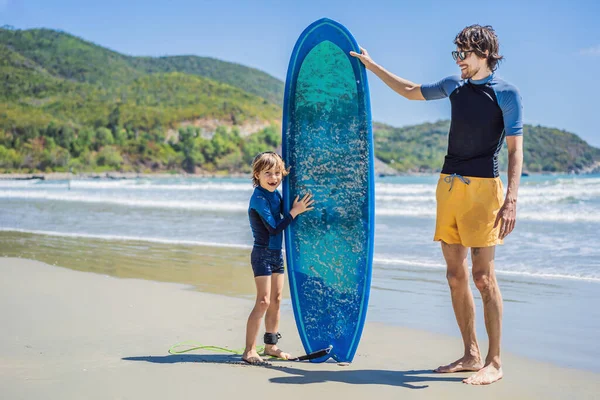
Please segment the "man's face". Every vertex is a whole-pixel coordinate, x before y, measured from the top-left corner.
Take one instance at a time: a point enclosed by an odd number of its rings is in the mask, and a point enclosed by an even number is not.
[[[461,70],[461,79],[467,79],[471,78],[477,74],[481,70],[486,68],[486,59],[478,57],[474,51],[466,49],[461,49],[457,48],[456,52],[453,53],[457,64]]]

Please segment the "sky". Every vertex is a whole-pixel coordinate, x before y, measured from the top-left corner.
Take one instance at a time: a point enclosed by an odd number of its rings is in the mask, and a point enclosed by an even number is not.
[[[445,1],[423,0],[305,0],[299,1],[251,0],[144,0],[0,0],[0,26],[7,25],[20,29],[45,27],[64,31],[124,54],[138,56],[191,55],[212,57],[256,68],[284,81],[293,46],[304,28],[319,18],[328,17],[345,25],[376,62],[397,75],[417,83],[430,83],[460,72],[451,57],[454,36],[464,27],[475,23],[494,26],[500,41],[500,53],[506,57],[497,72],[498,76],[518,87],[522,96],[525,123],[563,129],[577,134],[592,145],[600,147],[600,48],[600,0]],[[449,100],[426,102],[408,101],[387,88],[375,75],[369,73],[373,120],[398,127],[450,118]]]

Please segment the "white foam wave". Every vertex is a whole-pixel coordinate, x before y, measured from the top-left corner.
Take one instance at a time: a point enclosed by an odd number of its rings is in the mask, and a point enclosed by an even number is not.
[[[167,184],[148,181],[121,181],[122,184],[118,181],[114,183],[110,182],[73,181],[72,181],[71,188],[92,189],[115,189],[138,190],[153,190],[162,191],[166,190],[175,191],[218,191],[235,192],[235,191],[251,193],[253,188],[249,182],[244,184],[207,182],[187,183],[171,183]]]
[[[92,195],[84,193],[71,192],[29,191],[0,191],[0,198],[12,199],[41,200],[81,203],[104,204],[127,207],[155,208],[160,209],[178,209],[208,211],[231,213],[245,212],[247,208],[246,201],[233,201],[165,200],[152,200],[134,197],[124,198]],[[600,222],[600,214],[591,209],[582,208],[565,210],[553,208],[528,208],[520,209],[517,215],[519,219],[538,221],[571,222]],[[382,206],[378,204],[376,208],[376,216],[395,216],[436,218],[436,207],[432,200],[428,206],[426,199],[422,198],[412,203],[408,202],[395,206]]]
[[[401,195],[410,194],[425,194],[435,195],[436,187],[435,185],[427,185],[421,184],[417,185],[413,184],[376,184],[375,189],[376,194],[403,194]]]
[[[597,210],[564,210],[548,209],[550,210],[530,211],[519,211],[517,214],[517,219],[522,219],[534,221],[571,222],[588,222],[595,223],[600,222],[600,215]]]
[[[100,190],[104,189],[125,191],[131,190],[140,191],[138,190],[159,191],[167,190],[176,191],[223,191],[228,192],[232,191],[247,192],[251,193],[253,188],[250,182],[242,183],[195,182],[185,183],[163,183],[147,180],[116,180],[112,181],[78,180],[73,180],[69,183],[66,181],[0,181],[0,188],[4,189],[19,188],[44,189],[51,189],[61,187],[67,188],[70,184],[71,189]]]
[[[93,196],[75,193],[69,194],[60,194],[43,191],[34,191],[30,192],[22,191],[11,191],[7,192],[0,192],[0,198],[22,199],[45,200],[71,202],[77,202],[101,204],[110,204],[118,206],[140,207],[147,208],[180,209],[200,210],[207,211],[238,212],[242,212],[247,210],[247,205],[237,202],[192,201],[172,200],[148,200],[136,198],[118,198],[103,196]]]
[[[556,279],[565,279],[591,281],[596,282],[600,282],[600,276],[580,273],[574,273],[568,274],[562,273],[535,271],[528,271],[504,269],[496,269],[496,272],[500,275],[518,276],[535,278]],[[408,259],[386,258],[379,258],[375,257],[373,261],[375,265],[380,264],[431,268],[436,269],[445,269],[446,265],[442,263],[423,261]]]
[[[36,185],[39,185],[40,180],[0,180],[0,188],[27,188],[32,187]]]
[[[427,262],[409,259],[384,258],[374,257],[373,261],[375,264],[396,265],[414,266],[432,268],[445,268],[445,265],[441,263]]]
[[[382,202],[404,202],[402,203],[409,202],[422,203],[426,202],[435,203],[435,195],[429,196],[410,196],[380,195],[376,195],[376,200]]]
[[[435,205],[428,207],[415,207],[401,206],[397,208],[376,207],[376,215],[381,216],[396,216],[419,217],[435,217],[436,213]]]
[[[145,179],[125,180],[72,180],[70,184],[72,189],[100,190],[107,189],[118,191],[183,191],[210,191],[251,193],[252,188],[249,182],[207,181],[190,180],[170,181],[164,183],[160,180]],[[546,183],[525,184],[521,186],[519,200],[521,204],[547,204],[561,202],[573,202],[600,199],[600,179],[581,179],[557,180]],[[425,184],[377,183],[376,188],[377,201],[429,201],[435,198],[435,184]],[[68,185],[66,181],[49,181],[29,180],[25,181],[13,180],[0,181],[0,189],[18,189],[49,190]]]

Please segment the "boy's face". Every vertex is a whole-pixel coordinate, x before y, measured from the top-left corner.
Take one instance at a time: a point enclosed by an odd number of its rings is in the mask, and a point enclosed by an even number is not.
[[[274,168],[270,169],[266,169],[261,171],[257,178],[259,179],[260,185],[263,188],[270,191],[270,192],[274,192],[280,184],[282,180],[282,173],[279,169]]]

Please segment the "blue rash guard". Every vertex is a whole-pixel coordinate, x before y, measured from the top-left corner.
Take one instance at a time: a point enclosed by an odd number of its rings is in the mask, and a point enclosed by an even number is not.
[[[426,100],[434,100],[449,97],[451,104],[451,124],[449,134],[448,148],[443,167],[442,173],[485,178],[494,178],[499,176],[498,163],[498,155],[501,149],[505,136],[517,136],[523,134],[523,125],[521,97],[516,87],[492,75],[480,80],[462,80],[457,76],[451,76],[443,79],[437,83],[421,86],[421,93]]]
[[[250,223],[254,238],[254,247],[265,248],[273,250],[282,250],[282,231],[292,222],[293,218],[289,213],[282,218],[283,210],[283,204],[281,196],[278,191],[271,192],[259,186],[257,186],[251,198],[248,211]]]

